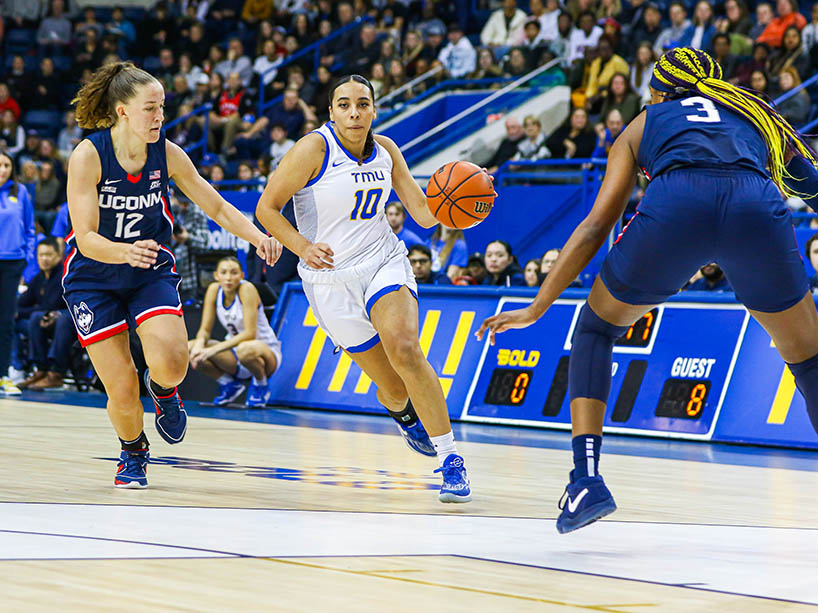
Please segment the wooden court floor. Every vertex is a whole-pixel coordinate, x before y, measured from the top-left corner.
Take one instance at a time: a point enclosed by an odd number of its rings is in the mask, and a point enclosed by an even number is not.
[[[167,446],[154,431],[152,415],[146,415],[146,431],[152,443],[148,490],[117,490],[112,485],[118,446],[104,409],[3,398],[0,413],[0,611],[112,611],[126,608],[155,611],[571,611],[818,611],[818,454],[756,466],[710,461],[704,446],[694,448],[701,459],[673,459],[645,450],[648,443],[634,438],[604,456],[601,468],[620,508],[610,518],[569,535],[558,535],[553,524],[571,460],[567,445],[514,445],[513,429],[500,429],[495,441],[459,443],[470,473],[475,500],[467,505],[438,504],[435,460],[410,453],[386,418],[358,417],[355,426],[320,412],[308,425],[216,419],[192,406],[187,438],[180,446]],[[272,422],[300,411],[270,411]],[[527,438],[555,438],[553,433],[528,431]]]

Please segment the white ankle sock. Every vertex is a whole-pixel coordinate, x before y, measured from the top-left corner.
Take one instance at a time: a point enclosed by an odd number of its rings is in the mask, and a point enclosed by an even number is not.
[[[229,375],[225,374],[224,374],[218,378],[217,381],[220,385],[223,385],[229,383],[233,380],[233,377]]]
[[[259,386],[266,386],[267,384],[267,377],[262,377],[264,378],[259,379],[254,376],[253,379],[253,384]]]
[[[457,453],[456,445],[454,439],[453,432],[449,431],[448,433],[438,436],[430,436],[430,439],[435,449],[439,463],[442,467],[444,461],[449,455]]]

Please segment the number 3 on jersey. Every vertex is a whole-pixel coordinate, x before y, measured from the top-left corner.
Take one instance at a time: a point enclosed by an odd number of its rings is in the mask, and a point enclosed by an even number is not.
[[[377,210],[377,206],[383,193],[383,188],[375,188],[368,190],[359,190],[354,193],[355,201],[355,205],[350,216],[350,220],[363,219],[371,219],[375,214]]]
[[[133,228],[144,216],[143,214],[135,213],[127,213],[121,212],[116,214],[116,224],[115,237],[127,239],[140,237],[141,232],[138,230],[133,230]]]
[[[698,96],[682,100],[681,104],[684,106],[693,106],[697,112],[702,113],[705,115],[698,114],[686,115],[684,118],[691,122],[713,123],[720,122],[721,118],[715,105],[711,100]]]

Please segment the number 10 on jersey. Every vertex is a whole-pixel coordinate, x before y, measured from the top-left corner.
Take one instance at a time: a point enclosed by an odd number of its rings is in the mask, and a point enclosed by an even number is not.
[[[383,188],[375,188],[368,190],[359,190],[354,193],[355,201],[355,205],[350,216],[350,220],[363,219],[371,219],[375,214],[377,210],[377,206],[383,193]]]

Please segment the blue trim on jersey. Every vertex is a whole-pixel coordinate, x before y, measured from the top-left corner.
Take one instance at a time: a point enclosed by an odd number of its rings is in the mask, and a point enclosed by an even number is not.
[[[235,302],[236,298],[238,298],[238,288],[235,295],[233,299],[229,305],[225,305],[224,302],[225,295],[222,287],[219,287],[217,296],[217,300],[221,303],[223,309],[228,310],[232,307]]]
[[[345,350],[350,353],[360,353],[365,351],[377,345],[380,341],[379,335],[376,333],[372,338],[365,342],[361,344],[351,347],[346,348]]]
[[[325,151],[321,168],[318,174],[305,185],[305,187],[309,187],[315,184],[323,175],[326,170],[328,163],[330,153],[329,149],[330,149],[328,142],[326,138],[321,132],[317,131],[312,131],[311,133],[319,134],[325,142]]]
[[[350,153],[341,143],[334,131],[332,126],[332,122],[327,122],[328,127],[338,145],[345,154],[353,161],[357,163],[359,160]],[[368,163],[372,161],[376,158],[377,154],[377,146],[374,146],[371,155],[366,160],[362,160],[364,164]]]
[[[392,292],[399,291],[405,285],[401,284],[393,284],[395,285],[390,285],[383,288],[374,294],[367,302],[365,306],[367,316],[371,318],[371,310],[378,299],[387,294]]]

